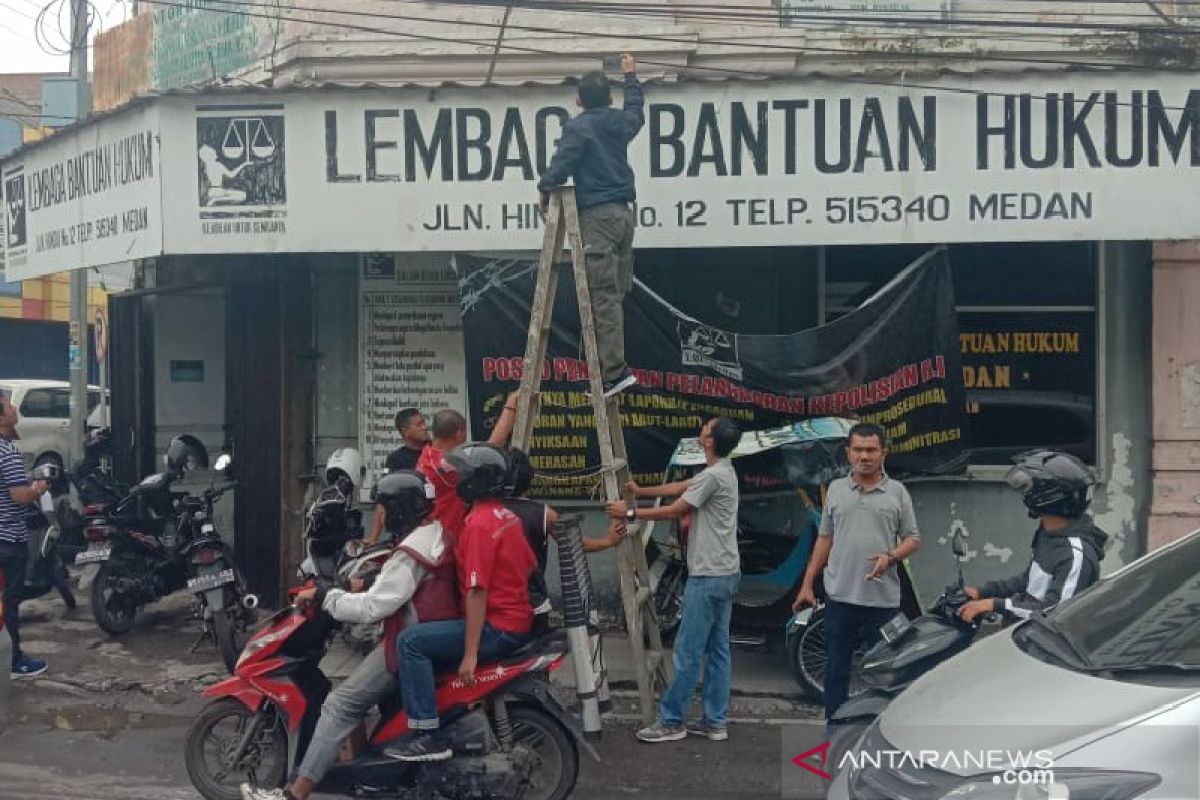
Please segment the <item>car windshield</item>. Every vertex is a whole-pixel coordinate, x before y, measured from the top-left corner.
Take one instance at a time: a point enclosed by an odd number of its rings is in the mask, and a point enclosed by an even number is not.
[[[1151,664],[1170,664],[1183,668],[1200,665],[1200,572],[1195,567],[1200,561],[1200,533],[1154,553],[1142,561],[1103,580],[1091,589],[1052,612],[1046,620],[1075,654],[1086,660],[1085,668],[1119,670]]]

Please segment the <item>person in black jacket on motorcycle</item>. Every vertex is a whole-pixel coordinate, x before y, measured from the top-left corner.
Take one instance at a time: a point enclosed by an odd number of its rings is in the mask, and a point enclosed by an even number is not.
[[[1006,482],[1020,492],[1031,517],[1040,521],[1033,538],[1031,563],[1023,572],[1007,579],[988,582],[979,587],[966,587],[965,593],[973,600],[960,608],[959,616],[969,623],[981,614],[1000,613],[1009,621],[1028,619],[1034,612],[1048,608],[1068,599],[1096,582],[1108,535],[1096,526],[1087,511],[1090,504],[1090,490],[1095,481],[1090,469],[1073,455],[1049,450],[1035,450],[1022,456],[1006,476]]]
[[[448,559],[450,554],[440,523],[429,517],[434,508],[433,489],[421,474],[410,470],[398,470],[383,477],[377,485],[375,499],[386,516],[386,530],[399,542],[368,589],[356,578],[350,591],[325,587],[304,589],[295,596],[296,604],[313,603],[338,621],[360,623],[385,622],[385,637],[344,682],[328,695],[323,705],[313,736],[291,785],[287,789],[259,788],[244,783],[240,788],[243,800],[307,800],[336,761],[341,742],[365,718],[369,709],[395,692],[395,674],[391,666],[395,635],[386,636],[391,621],[398,617],[414,625],[421,620],[423,592],[438,591],[436,570],[428,565]],[[456,605],[440,618],[458,616]]]

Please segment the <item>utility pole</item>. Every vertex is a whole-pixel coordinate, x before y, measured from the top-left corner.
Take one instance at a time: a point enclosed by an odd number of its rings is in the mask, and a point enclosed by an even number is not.
[[[87,373],[89,349],[87,319],[87,271],[81,265],[71,271],[70,284],[69,368],[70,384],[70,426],[72,459],[68,464],[83,456],[87,413]],[[76,82],[78,117],[82,118],[90,110],[83,107],[83,99],[89,95],[85,91],[88,74],[87,41],[88,26],[87,17],[87,0],[71,0],[71,30],[70,75]]]

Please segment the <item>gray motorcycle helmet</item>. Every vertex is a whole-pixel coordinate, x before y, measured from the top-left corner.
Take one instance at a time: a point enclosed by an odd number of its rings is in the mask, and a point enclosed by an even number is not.
[[[1096,481],[1092,470],[1076,457],[1067,453],[1045,449],[1038,449],[1019,455],[1005,477],[1007,483],[1022,494],[1022,499],[1032,517],[1048,514],[1073,519],[1081,517],[1087,510],[1091,503],[1090,490]]]

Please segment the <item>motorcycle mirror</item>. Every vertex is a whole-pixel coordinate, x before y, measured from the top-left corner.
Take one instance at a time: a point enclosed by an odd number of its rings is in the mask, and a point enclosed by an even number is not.
[[[965,542],[965,538],[960,531],[956,531],[952,537],[952,550],[955,556],[959,559],[965,559],[969,553]]]
[[[223,453],[216,459],[214,466],[215,470],[222,473],[227,472],[232,465],[233,461],[232,457],[229,454]]]
[[[43,480],[52,483],[58,480],[59,476],[59,470],[58,466],[52,463],[45,463],[33,469],[33,478],[36,480]]]

